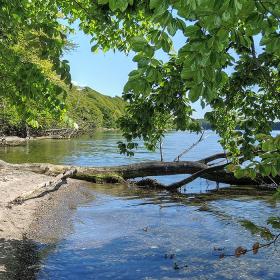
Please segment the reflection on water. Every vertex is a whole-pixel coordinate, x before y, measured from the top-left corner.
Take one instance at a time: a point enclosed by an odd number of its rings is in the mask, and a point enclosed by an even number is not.
[[[92,185],[92,192],[97,196],[95,200],[78,208],[74,221],[74,231],[64,240],[57,245],[55,250],[43,262],[44,266],[38,275],[38,279],[279,279],[280,275],[278,267],[280,259],[280,253],[273,247],[264,249],[257,255],[249,254],[240,258],[227,258],[220,260],[213,247],[223,247],[228,254],[232,253],[237,246],[251,246],[256,240],[260,240],[258,236],[253,236],[240,225],[239,220],[250,217],[257,223],[263,223],[266,217],[275,214],[280,215],[278,208],[273,207],[267,202],[245,198],[233,201],[229,200],[223,200],[208,202],[209,211],[199,211],[199,206],[193,206],[187,198],[174,196],[164,192],[151,192],[131,189],[121,186],[104,186]],[[180,269],[174,269],[178,265]]]
[[[55,244],[44,244],[44,246],[30,242],[21,243],[0,241],[0,253],[6,252],[2,258],[8,269],[8,279],[137,279],[280,279],[279,265],[280,261],[279,245],[261,249],[257,255],[248,254],[239,258],[229,257],[220,260],[214,247],[224,248],[227,254],[232,254],[237,246],[244,246],[249,248],[257,241],[264,242],[258,235],[253,236],[239,222],[243,219],[248,219],[259,225],[264,225],[268,216],[280,216],[279,205],[266,198],[235,196],[231,199],[222,198],[199,202],[189,197],[163,192],[131,188],[119,185],[92,185],[89,190],[96,198],[79,206],[73,218],[73,231],[65,238]],[[158,160],[158,154],[145,152],[142,148],[134,159],[119,156],[115,144],[120,138],[120,133],[110,132],[88,137],[63,141],[54,140],[31,142],[28,147],[20,147],[0,150],[0,158],[11,162],[34,161],[43,161],[95,166],[121,164],[143,160]],[[166,160],[171,160],[188,145],[195,141],[197,136],[176,133],[167,135],[165,154]],[[199,146],[194,149],[187,155],[185,159],[198,159],[220,151],[216,135],[209,133],[208,138]],[[188,186],[189,192],[201,192],[215,188],[216,184],[203,180],[196,180]],[[180,176],[160,178],[166,183],[177,180]],[[4,251],[5,246],[13,249]]]
[[[51,139],[31,141],[25,146],[0,148],[0,159],[15,163],[26,162],[42,162],[71,164],[97,166],[107,165],[117,165],[146,160],[160,160],[158,151],[154,153],[146,151],[141,143],[134,157],[126,157],[119,154],[116,142],[122,140],[120,132],[106,131],[108,132],[97,132],[90,136],[84,136],[78,139],[60,140]],[[180,132],[171,132],[166,135],[164,143],[164,160],[171,161],[187,147],[197,140],[199,136],[195,134],[191,134]],[[217,141],[218,137],[211,131],[207,132],[205,141],[190,151],[185,157],[185,159],[197,159],[221,151],[221,148]]]
[[[207,201],[208,209],[200,212],[200,204],[193,204],[192,200],[186,197],[162,192],[134,189],[119,185],[92,185],[90,190],[96,199],[79,206],[73,218],[73,231],[64,239],[54,244],[37,245],[30,241],[18,242],[0,242],[0,250],[8,271],[7,278],[2,279],[125,279],[280,279],[279,267],[280,255],[278,246],[261,249],[257,255],[250,254],[237,258],[229,258],[219,259],[214,247],[225,248],[225,253],[232,254],[237,246],[241,245],[249,248],[257,241],[264,241],[258,236],[253,236],[241,226],[240,220],[248,218],[257,224],[263,225],[268,216],[275,215],[280,215],[279,206],[274,204],[269,201],[244,197],[233,200]]]

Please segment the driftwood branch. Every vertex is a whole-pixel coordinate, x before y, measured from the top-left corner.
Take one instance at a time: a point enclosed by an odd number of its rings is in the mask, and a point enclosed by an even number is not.
[[[196,146],[202,141],[206,138],[203,138],[205,131],[204,129],[203,132],[201,134],[200,138],[194,143],[190,146],[177,156],[176,157],[173,161],[175,162],[179,162],[180,158],[191,150]]]
[[[210,167],[203,169],[200,170],[187,178],[184,179],[175,183],[168,185],[167,188],[171,190],[175,190],[185,185],[190,183],[199,177],[200,177],[204,174],[209,173],[211,173],[218,170],[222,170],[230,163],[226,163],[226,164]]]
[[[38,187],[34,190],[30,192],[24,194],[16,198],[10,202],[8,204],[8,208],[12,207],[12,205],[20,205],[29,200],[42,197],[51,192],[53,192],[59,189],[62,185],[67,183],[67,178],[72,177],[73,177],[76,172],[77,172],[76,169],[73,169],[66,171],[63,173],[58,175],[51,181],[38,185]]]

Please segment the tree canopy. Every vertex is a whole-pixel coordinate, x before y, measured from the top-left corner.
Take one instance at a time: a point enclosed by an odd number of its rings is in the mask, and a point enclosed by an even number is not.
[[[138,137],[143,138],[149,148],[155,148],[170,125],[176,129],[199,132],[201,128],[199,124],[193,117],[192,102],[200,102],[202,107],[210,106],[211,111],[205,115],[215,130],[221,137],[221,144],[232,159],[233,165],[227,167],[238,176],[250,176],[254,178],[259,171],[265,175],[276,176],[280,170],[280,136],[271,136],[272,122],[280,119],[279,94],[280,38],[279,34],[280,12],[280,2],[276,0],[147,0],[140,1],[128,0],[70,0],[50,1],[33,0],[15,1],[1,0],[1,28],[0,32],[1,56],[1,76],[5,76],[6,82],[13,89],[8,95],[19,106],[23,107],[27,99],[43,102],[51,111],[63,111],[63,104],[58,97],[62,92],[60,87],[46,76],[43,70],[12,47],[17,44],[22,35],[29,49],[35,48],[40,58],[46,58],[52,62],[55,73],[66,82],[70,81],[68,64],[61,57],[65,43],[65,33],[70,30],[61,23],[70,24],[78,20],[80,29],[92,36],[92,51],[113,49],[127,53],[131,51],[135,52],[134,60],[139,67],[131,72],[124,90],[123,97],[128,103],[125,116],[121,118],[120,125],[128,142],[120,146],[124,153],[135,147],[133,140]],[[173,43],[175,34],[180,34],[184,40],[179,50],[174,49]],[[33,32],[37,32],[39,40],[32,40]],[[246,170],[240,167],[243,162],[248,163]],[[159,59],[161,53],[165,53],[166,60]]]
[[[13,106],[9,100],[3,98],[0,103],[0,139],[2,134],[6,136],[10,135],[15,136],[26,137],[28,132],[32,136],[45,135],[46,131],[54,129],[61,129],[65,131],[65,128],[69,128],[69,132],[73,127],[73,123],[77,125],[79,129],[75,133],[90,133],[94,130],[100,128],[117,128],[117,121],[124,113],[125,103],[121,97],[112,97],[104,95],[88,87],[82,88],[83,87],[74,86],[70,89],[64,86],[67,96],[64,102],[66,111],[62,118],[58,118],[56,114],[52,114],[47,108],[40,106],[40,104],[32,104],[32,114],[37,116],[35,117],[40,127],[26,127],[26,120],[22,114]]]
[[[58,7],[50,6],[48,1],[12,1],[4,0],[0,2],[0,20],[1,24],[0,31],[0,74],[1,78],[0,87],[0,97],[6,100],[15,107],[16,110],[27,123],[33,126],[38,126],[37,117],[38,107],[42,110],[47,110],[58,117],[62,115],[65,109],[63,100],[66,96],[64,82],[70,85],[71,79],[69,72],[70,69],[67,61],[61,60],[63,49],[67,47],[67,39],[66,41],[67,28],[59,23],[59,14]]]

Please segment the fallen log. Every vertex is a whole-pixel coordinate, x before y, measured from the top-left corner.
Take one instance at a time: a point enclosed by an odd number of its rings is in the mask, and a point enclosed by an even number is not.
[[[214,161],[218,159],[225,158],[227,158],[228,154],[226,153],[217,153],[219,154],[215,154],[207,157],[200,160],[198,161],[203,163],[205,164],[209,164],[207,163]]]
[[[126,165],[110,167],[84,167],[65,165],[44,164],[38,163],[10,164],[0,160],[0,167],[6,167],[54,176],[69,170],[74,169],[78,171],[70,177],[72,178],[90,181],[96,183],[122,183],[126,180],[140,177],[172,175],[181,174],[192,174],[209,168],[209,166],[199,161],[166,162],[148,162]],[[256,182],[249,178],[243,178],[237,179],[233,173],[228,172],[224,169],[220,170],[209,170],[201,172],[199,177],[213,181],[230,184],[239,185],[256,185]]]

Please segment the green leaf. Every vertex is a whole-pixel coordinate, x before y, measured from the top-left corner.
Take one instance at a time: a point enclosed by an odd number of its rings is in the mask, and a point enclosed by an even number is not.
[[[111,11],[116,11],[118,9],[123,12],[124,11],[125,11],[128,6],[128,0],[109,0],[109,6]]]
[[[129,73],[129,80],[133,80],[137,79],[141,77],[143,73],[143,70],[142,72],[139,68],[138,70],[134,70]]]
[[[200,97],[203,95],[204,87],[201,83],[200,85],[197,85],[191,88],[189,95],[189,98],[191,102],[196,102],[199,98]]]
[[[218,40],[224,41],[228,39],[229,35],[228,31],[225,29],[221,28],[217,33],[217,35],[216,35]]]
[[[246,173],[245,170],[244,170],[239,167],[240,168],[237,168],[234,172],[235,177],[238,179],[239,179],[245,176]]]
[[[233,0],[234,2],[235,9],[236,11],[236,15],[242,8],[242,2],[241,4],[240,0]]]
[[[128,0],[117,0],[118,4],[118,9],[123,12],[127,9],[129,2],[128,4]]]
[[[146,54],[149,58],[150,56],[150,58],[154,56],[154,52],[155,52],[153,47],[148,45],[144,48],[145,55]]]
[[[200,27],[196,25],[193,25],[189,26],[185,28],[185,32],[184,32],[186,36],[190,37],[194,37],[192,36],[196,35],[197,32],[200,31]]]
[[[177,22],[175,20],[171,20],[167,26],[167,29],[170,35],[173,36],[175,35],[178,29]]]
[[[262,174],[265,176],[266,176],[270,175],[271,171],[271,166],[270,165],[268,166],[263,166],[263,170]]]
[[[274,168],[276,167],[272,165],[271,168],[271,173],[272,177],[276,177],[278,174],[278,172],[276,168]]]
[[[160,78],[160,73],[155,69],[154,68],[150,68],[147,75],[147,80],[151,82],[156,81],[154,82],[158,82],[159,76]]]
[[[144,51],[145,47],[147,46],[147,42],[145,38],[144,37],[136,36],[137,37],[133,37],[130,42],[133,50],[137,52]]]
[[[216,16],[215,15],[214,22],[215,27],[220,27],[222,22],[222,21],[220,16]]]
[[[169,39],[163,38],[161,41],[163,51],[166,51],[164,52],[169,53],[171,49],[172,45],[172,43]]]
[[[225,11],[222,15],[222,20],[226,22],[230,20],[231,18],[231,14],[227,11]]]
[[[97,44],[93,46],[92,45],[91,50],[94,54],[95,53],[98,51],[99,47],[99,45]]]
[[[269,151],[273,150],[274,147],[271,141],[265,141],[267,142],[263,142],[262,145],[262,150],[265,151]]]
[[[196,73],[194,72],[196,71],[191,71],[188,66],[187,66],[183,68],[181,75],[182,78],[187,80],[191,79],[191,81],[194,77]]]
[[[98,4],[105,5],[103,4],[108,4],[109,0],[98,0]]]
[[[154,9],[159,7],[161,5],[162,1],[163,0],[150,0],[150,1],[149,5],[150,9]]]
[[[109,7],[111,11],[115,11],[117,9],[118,5],[117,4],[118,0],[109,0]]]
[[[155,3],[154,1],[153,5],[155,5],[153,17],[161,20],[163,19],[164,14],[169,15],[169,12],[167,12],[168,7],[168,3],[167,0],[161,0],[160,3]],[[167,23],[165,17],[164,19],[166,23]]]

